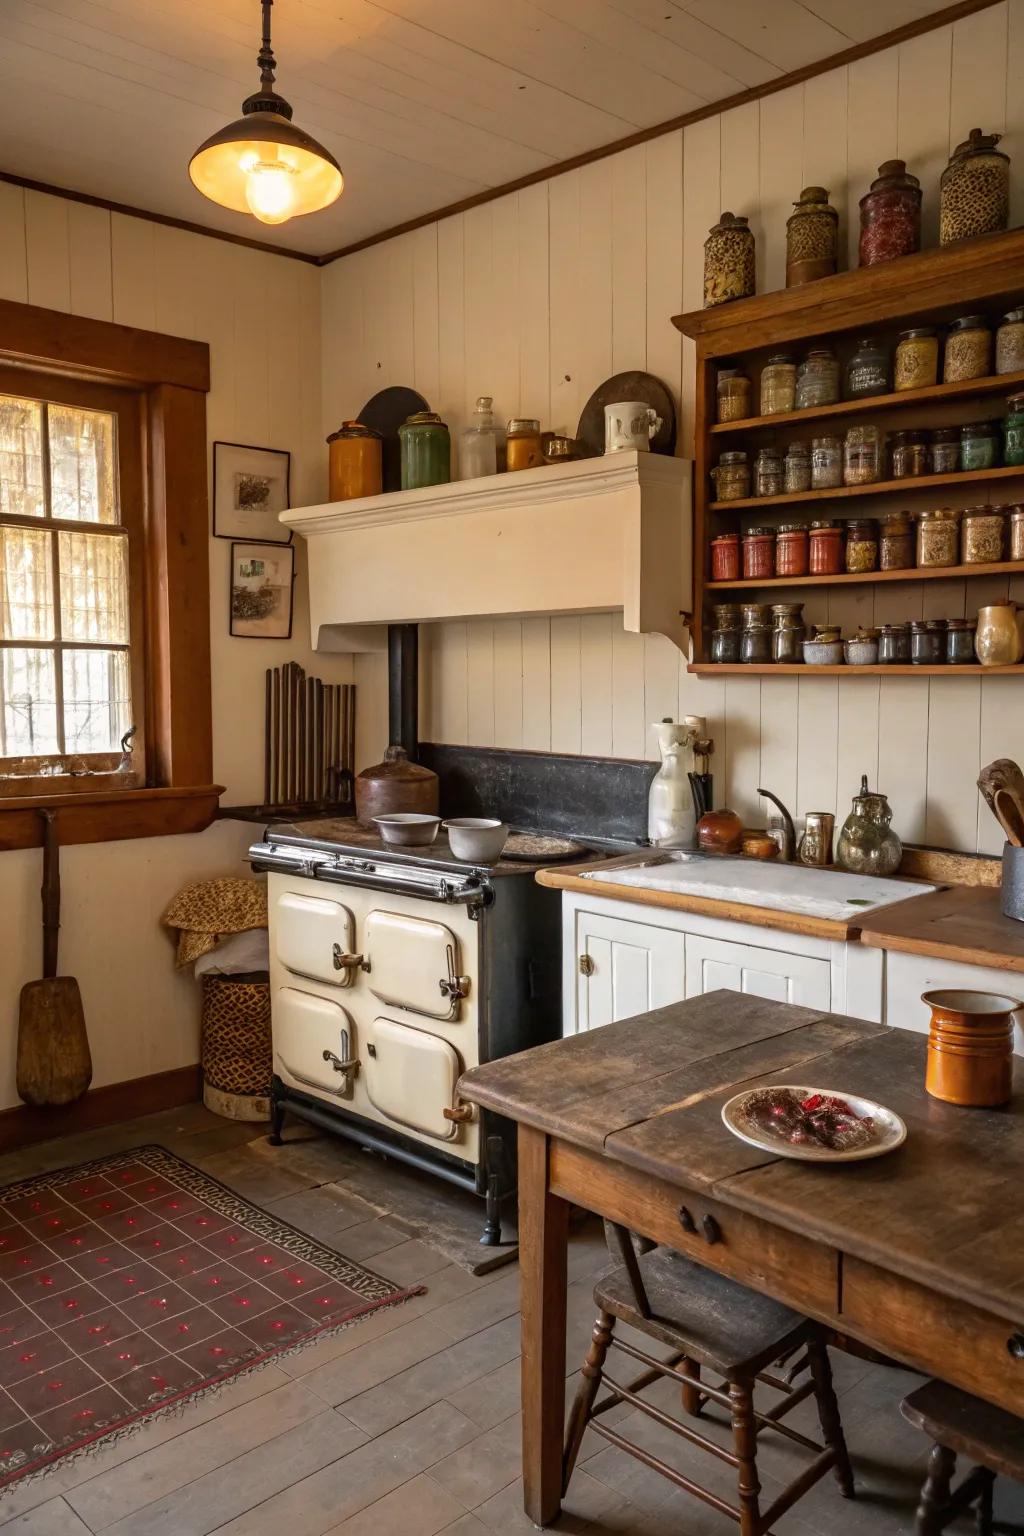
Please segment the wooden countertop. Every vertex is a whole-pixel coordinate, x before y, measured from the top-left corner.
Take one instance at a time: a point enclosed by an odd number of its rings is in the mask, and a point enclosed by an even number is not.
[[[1024,972],[1024,923],[1004,916],[1000,909],[1000,890],[987,887],[955,887],[914,898],[864,917],[860,924],[859,941],[869,946],[1013,972]]]

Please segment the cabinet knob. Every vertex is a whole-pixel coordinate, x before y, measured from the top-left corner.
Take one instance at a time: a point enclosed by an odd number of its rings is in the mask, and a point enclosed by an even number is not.
[[[695,1221],[689,1209],[684,1205],[679,1207],[678,1218],[683,1231],[689,1234],[695,1234],[697,1230]]]
[[[710,1245],[716,1244],[722,1240],[722,1231],[716,1219],[711,1214],[707,1214],[702,1218],[701,1226],[705,1240]]]
[[[1024,1331],[1017,1331],[1008,1338],[1007,1343],[1007,1349],[1009,1353],[1015,1360],[1024,1361]]]
[[[579,956],[578,961],[578,967],[580,974],[586,977],[592,976],[596,969],[594,959],[588,954],[584,953]]]

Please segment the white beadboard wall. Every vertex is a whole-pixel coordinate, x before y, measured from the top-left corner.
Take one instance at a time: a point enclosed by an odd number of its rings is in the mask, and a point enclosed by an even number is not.
[[[1014,165],[1013,224],[1024,223],[1024,0],[1011,0],[799,85],[338,261],[324,271],[324,427],[331,431],[381,386],[413,383],[458,433],[480,393],[492,393],[498,415],[529,414],[570,432],[591,389],[615,371],[644,368],[668,381],[681,406],[681,453],[693,449],[693,357],[668,317],[702,302],[702,249],[707,230],[724,208],[749,215],[757,238],[759,291],[784,285],[785,221],[801,186],[828,185],[855,262],[858,201],[882,160],[899,154],[921,178],[925,189],[925,243],[937,242],[938,177],[950,150],[974,126],[1001,131]],[[639,757],[653,755],[649,722],[685,713],[707,714],[715,740],[719,799],[763,822],[756,785],[770,786],[795,810],[846,809],[864,771],[889,794],[904,839],[965,850],[1000,851],[1001,839],[974,786],[979,766],[1002,753],[1024,759],[1024,709],[1020,679],[691,678],[667,639],[626,634],[616,617],[596,616],[424,625],[423,736],[448,742]],[[840,592],[807,607],[808,618],[855,624],[894,617],[953,615],[1008,595],[1004,580],[932,583],[910,589]],[[376,759],[386,735],[386,683],[380,658],[359,658],[361,760]]]

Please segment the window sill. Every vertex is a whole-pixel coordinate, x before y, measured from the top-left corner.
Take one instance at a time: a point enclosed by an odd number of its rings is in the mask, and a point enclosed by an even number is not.
[[[180,787],[104,790],[88,793],[53,794],[35,797],[0,797],[0,851],[36,847],[42,844],[42,819],[37,812],[43,809],[56,811],[60,844],[69,845],[191,833],[204,830],[214,820],[223,786],[212,785]]]

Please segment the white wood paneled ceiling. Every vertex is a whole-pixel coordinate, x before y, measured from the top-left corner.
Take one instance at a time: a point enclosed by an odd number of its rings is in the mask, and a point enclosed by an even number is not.
[[[276,0],[273,19],[279,90],[293,103],[296,121],[330,147],[346,174],[346,191],[334,208],[271,230],[206,202],[187,179],[187,161],[196,144],[239,113],[241,101],[257,84],[259,0],[0,0],[0,170],[319,255],[767,81],[942,9],[934,0],[420,0]]]

